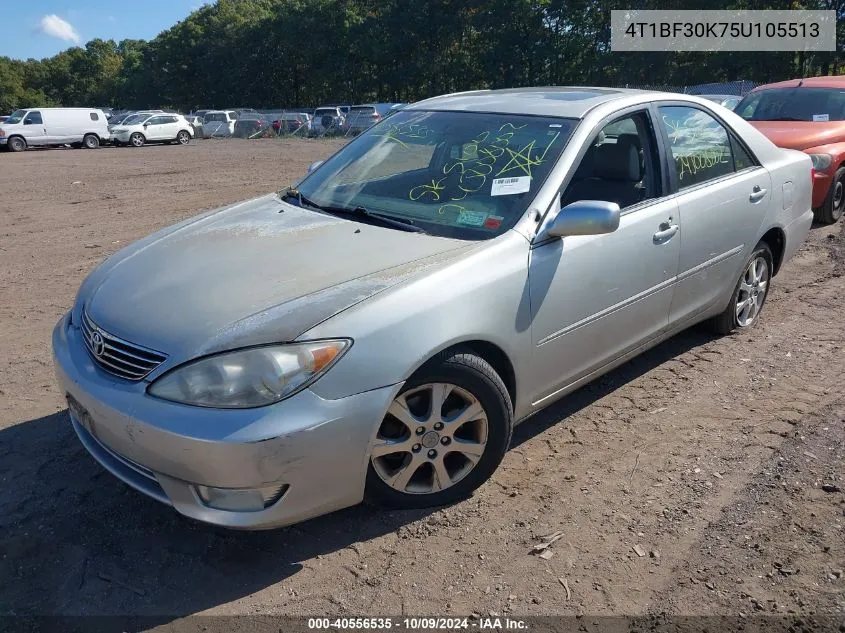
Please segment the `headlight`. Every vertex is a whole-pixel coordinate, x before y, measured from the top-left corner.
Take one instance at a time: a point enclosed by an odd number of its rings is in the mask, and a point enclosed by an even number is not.
[[[150,395],[170,401],[196,406],[222,408],[249,408],[269,405],[292,395],[313,382],[336,362],[351,345],[351,340],[328,340],[292,344],[257,347],[219,354],[188,363],[172,370],[155,381],[147,390]]]
[[[832,156],[827,154],[808,154],[811,158],[814,170],[821,171],[827,170],[830,166],[832,162]]]

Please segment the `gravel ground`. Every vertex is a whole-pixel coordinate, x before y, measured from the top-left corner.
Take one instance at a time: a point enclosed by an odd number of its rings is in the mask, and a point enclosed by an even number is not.
[[[776,278],[759,326],[749,333],[717,339],[701,327],[685,332],[532,418],[517,430],[513,446],[495,476],[469,500],[448,508],[413,512],[380,512],[358,507],[275,532],[229,532],[191,522],[128,488],[101,469],[76,441],[52,374],[49,334],[88,271],[119,246],[200,211],[281,188],[340,144],[320,141],[222,140],[137,149],[49,150],[0,155],[4,184],[0,220],[0,614],[146,614],[165,624],[187,614],[399,614],[642,615],[657,623],[668,615],[796,614],[843,617],[845,569],[842,376],[845,371],[845,236],[843,226],[815,227],[799,253]],[[533,544],[558,531],[549,559],[531,554]]]

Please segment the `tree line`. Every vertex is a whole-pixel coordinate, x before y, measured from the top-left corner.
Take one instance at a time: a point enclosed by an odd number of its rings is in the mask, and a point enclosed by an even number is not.
[[[204,6],[150,41],[96,39],[43,60],[16,60],[0,56],[0,113],[29,106],[107,106],[127,108],[164,107],[186,111],[202,107],[302,107],[328,102],[410,101],[459,90],[536,85],[632,85],[679,86],[744,79],[760,83],[791,78],[843,72],[842,44],[845,39],[845,0],[789,0],[774,8],[770,0],[698,1],[640,0],[392,0],[219,0]],[[742,53],[613,53],[610,47],[610,10],[627,8],[722,9],[812,8],[838,11],[837,52],[814,53],[768,52]]]

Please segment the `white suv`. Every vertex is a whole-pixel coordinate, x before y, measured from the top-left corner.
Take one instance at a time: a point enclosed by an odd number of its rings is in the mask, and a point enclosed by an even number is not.
[[[112,139],[115,145],[131,145],[135,147],[142,147],[145,143],[156,142],[177,142],[182,145],[187,145],[194,136],[193,126],[181,115],[169,113],[139,113],[129,117],[120,124],[112,128],[111,133]]]

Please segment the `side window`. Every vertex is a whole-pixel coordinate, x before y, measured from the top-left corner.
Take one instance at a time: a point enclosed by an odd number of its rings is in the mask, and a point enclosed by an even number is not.
[[[727,130],[712,116],[700,109],[682,106],[666,106],[659,108],[663,125],[668,138],[670,153],[670,168],[673,168],[677,177],[679,190],[695,185],[732,173],[734,169],[733,153]]]
[[[641,112],[618,119],[603,127],[593,139],[561,198],[562,207],[580,200],[599,200],[617,203],[623,209],[646,200],[659,197],[661,193],[657,169],[658,162],[655,158],[655,147],[653,131],[647,113]]]
[[[98,121],[99,119],[99,117],[97,113],[92,113],[94,112],[90,113],[90,119],[93,121]]]
[[[758,165],[752,157],[740,142],[732,135],[731,136],[730,141],[734,159],[734,165],[735,171],[739,171]]]
[[[43,123],[41,113],[37,111],[32,112],[28,113],[24,120],[24,125],[42,125]]]
[[[163,120],[165,117],[156,116],[151,118],[147,121],[147,125],[158,125],[164,122]]]
[[[165,123],[170,124],[175,123],[177,122],[177,118],[173,116],[169,116],[167,117],[162,117],[162,122]]]

